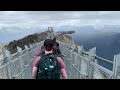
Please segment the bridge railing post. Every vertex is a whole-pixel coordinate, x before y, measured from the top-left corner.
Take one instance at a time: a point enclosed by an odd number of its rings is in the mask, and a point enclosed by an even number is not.
[[[36,46],[37,48],[36,43],[34,43],[33,46],[34,46],[33,55],[35,55],[37,51],[37,50]]]
[[[27,70],[25,70],[25,79],[31,79],[32,78],[31,75],[31,69],[29,65]],[[29,56],[31,55],[27,54],[27,60],[25,61],[28,61],[27,66],[31,61],[30,62],[31,58]],[[28,46],[25,45],[26,53],[30,52],[27,50],[29,49]]]
[[[27,45],[24,45],[26,51],[28,52],[28,48],[29,49]]]
[[[29,61],[29,59],[30,61],[29,56],[27,53],[29,52],[29,49],[27,45],[24,45],[26,52],[27,56],[27,60],[25,61],[28,61],[27,63],[31,62]]]
[[[29,44],[30,48],[30,49],[32,52],[31,51],[31,56],[30,57],[33,58],[32,56],[34,56],[34,52],[32,51],[33,49],[33,45]]]
[[[72,51],[75,52],[77,48],[77,46],[78,45],[74,44],[72,46]]]
[[[96,48],[96,47],[89,50],[89,60],[87,64],[87,71],[88,79],[93,79],[94,71],[94,66],[89,63],[91,62],[95,62],[96,49]]]
[[[10,66],[12,59],[10,51],[6,50],[5,51],[5,56],[7,60],[8,66],[7,64],[8,75],[8,79],[12,79],[12,75],[11,64]]]
[[[78,52],[77,56],[78,60],[76,60],[77,65],[78,63],[80,64],[78,65],[77,66],[80,71],[81,69],[81,60],[79,56],[80,55],[82,55],[83,47],[84,46],[79,46],[78,44],[77,48]]]
[[[24,69],[24,61],[22,59],[22,48],[21,48],[17,46],[17,51],[18,51],[20,55],[20,59],[21,71]],[[23,71],[22,75],[22,79],[24,79],[24,75],[25,76]]]
[[[83,45],[79,46],[78,47],[78,54],[82,55],[82,53],[84,49],[83,50]]]
[[[113,79],[120,79],[120,54],[116,55],[114,55],[113,68]]]
[[[71,46],[72,50],[71,49],[72,53],[69,54],[69,57],[73,63],[74,61],[74,57],[73,57],[75,52],[74,52],[76,48],[74,42]]]
[[[30,43],[29,45],[30,49],[33,49],[33,47]]]
[[[76,63],[80,64],[78,66],[79,71],[80,70],[83,75],[86,75],[87,71],[86,68],[87,70],[87,65],[86,61],[80,56],[84,56],[83,55],[84,50],[83,45],[78,46],[80,45],[78,45],[77,50],[78,48],[78,55],[79,61]],[[83,79],[82,75],[80,75],[80,78]]]

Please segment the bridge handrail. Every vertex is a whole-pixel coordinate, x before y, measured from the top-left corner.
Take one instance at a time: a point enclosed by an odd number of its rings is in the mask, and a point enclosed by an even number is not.
[[[114,74],[114,72],[110,70],[108,70],[108,69],[103,67],[100,65],[99,65],[96,63],[92,61],[87,60],[90,58],[83,56],[85,55],[89,56],[89,53],[85,51],[81,51],[82,53],[82,55],[81,55],[77,53],[75,53],[71,50],[69,50],[69,46],[71,45],[67,44],[64,44],[66,43],[61,42],[60,46],[61,44],[64,50],[64,48],[67,50],[71,52],[71,54],[75,54],[79,56],[80,57],[84,58],[84,61],[85,59],[87,63],[91,64],[91,65],[96,67],[100,70],[101,70],[106,73],[110,75],[111,78]],[[28,69],[31,63],[32,63],[35,58],[35,55],[34,58],[33,56],[31,60],[30,58],[30,62],[26,65],[25,66],[22,71],[18,74],[16,75],[14,75],[12,76],[16,78],[14,79],[18,79],[25,71],[26,69],[27,71],[27,67]],[[78,71],[83,78],[86,78],[86,74],[83,74],[76,66],[71,60],[72,59],[69,59],[65,54],[65,58],[70,61],[70,62],[74,68]],[[103,58],[99,57],[96,55],[92,56],[96,58],[94,59],[97,59],[98,61],[98,59],[109,63],[112,64],[113,64],[113,62]],[[34,48],[30,51],[27,53],[21,55],[24,56],[29,53],[33,51],[34,53],[33,49],[34,50],[36,51],[38,46],[37,44],[36,48]],[[18,52],[12,55],[10,56],[14,56],[18,54]],[[15,59],[12,61],[9,62],[15,62],[13,61],[17,59]],[[40,44],[43,42],[42,40]],[[24,49],[21,53],[24,51],[25,51]],[[6,66],[8,64],[7,62]],[[30,49],[29,47],[28,49]],[[1,66],[0,68],[2,68]]]
[[[29,61],[31,62],[27,65],[26,66],[19,74],[14,76],[16,80],[17,79],[18,79],[22,73],[26,70],[26,68],[30,66],[30,64],[34,61],[36,56],[34,56],[34,58]],[[29,53],[33,51],[29,51],[27,54]],[[44,43],[43,42],[42,40],[41,43],[38,44]],[[37,47],[32,50],[34,50],[38,47],[37,45]],[[26,54],[22,55],[25,56]],[[29,47],[28,49],[30,49]]]
[[[114,74],[115,73],[114,70],[110,70],[102,66],[95,62],[91,61],[90,62],[87,59],[89,59],[89,56],[90,56],[90,52],[89,52],[82,50],[80,51],[81,53],[77,53],[75,51],[76,48],[73,47],[72,49],[71,47],[74,43],[73,44],[64,43],[64,42],[58,41],[60,45],[61,46],[65,48],[62,48],[63,51],[65,49],[69,51],[69,53],[72,53],[73,54],[74,53],[74,54],[78,54],[80,57],[84,58],[84,60],[87,60],[89,64],[90,63],[93,66],[97,67],[97,69],[99,69],[101,71],[101,73],[104,72],[103,74],[108,74],[109,75],[109,78],[113,78],[115,75]],[[96,54],[91,57],[94,57],[95,60],[101,60],[101,61],[107,62],[108,64],[112,64],[114,68],[114,62],[113,61],[111,61],[98,56]],[[87,55],[88,57],[85,57],[84,55]],[[70,47],[71,49],[69,49]],[[68,46],[70,46],[68,47]],[[77,50],[78,50],[78,49]],[[78,52],[78,51],[77,51]]]
[[[107,69],[100,65],[96,64],[96,63],[91,61],[90,64],[94,66],[97,66],[97,68],[105,72],[111,76],[113,75],[113,72],[111,70]],[[85,59],[87,63],[89,63],[89,59],[83,56],[81,56],[78,54],[80,57],[84,58],[84,61]],[[70,51],[72,50],[67,49],[69,52],[73,53],[75,52]],[[69,61],[70,59],[66,57],[66,54],[65,56]],[[66,49],[65,47],[64,49]],[[72,62],[72,64],[73,64],[73,63]]]
[[[23,50],[19,47],[17,47],[17,51],[18,49],[20,50],[21,49],[20,53],[19,51],[15,52],[17,53],[11,54],[10,51],[6,50],[5,51],[4,57],[5,56],[3,60],[1,62],[0,60],[1,65],[0,66],[0,70],[4,71],[0,73],[0,75],[4,76],[1,78],[9,78],[10,79],[14,77],[12,76],[17,76],[17,74],[20,74],[24,72],[24,71],[27,65],[28,67],[33,60],[31,59],[34,59],[34,57],[28,58],[27,54],[28,56],[30,54],[36,53],[36,52],[39,48],[40,50],[39,45],[41,46],[42,45],[44,40],[42,41],[41,41],[35,44],[36,45],[31,45],[30,43],[30,47],[26,46],[25,45],[25,49]],[[19,60],[23,57],[26,57],[27,60],[25,61],[26,60],[21,60],[23,61]],[[15,66],[15,67],[11,65],[19,65],[17,68],[17,66]],[[15,73],[14,73],[16,69],[17,70],[19,70]],[[17,61],[20,61],[20,63],[18,64]],[[28,61],[29,58],[30,60]],[[23,62],[23,67],[22,65]],[[24,55],[23,53],[24,51]],[[16,56],[17,54],[17,58]],[[21,70],[23,69],[24,69],[24,70]],[[21,71],[23,71],[23,72],[21,72]]]
[[[94,55],[95,59],[101,60],[111,64],[113,64],[113,61],[100,57],[96,55],[95,56]],[[86,51],[81,51],[82,54],[85,55],[89,56],[89,53]],[[64,48],[65,46],[61,44]],[[66,45],[68,44],[66,43],[65,43]],[[57,41],[60,42],[61,42],[61,41]],[[62,43],[63,43],[64,42],[62,42]],[[69,44],[68,45],[69,47]]]
[[[113,61],[106,59],[103,58],[96,55],[95,58],[96,59],[98,59],[104,61],[108,63],[113,64]]]
[[[84,75],[76,66],[76,65],[71,62],[71,59],[67,58],[66,54],[65,57],[65,58],[70,61],[70,62],[81,75],[85,80],[87,78],[84,76],[88,76],[86,75]]]
[[[95,59],[101,60],[111,64],[113,64],[113,61],[100,57],[96,55],[95,54]],[[83,51],[82,50],[82,54],[88,55],[89,57],[89,54],[87,52]]]
[[[26,69],[27,68],[29,68],[27,67],[31,65],[30,64],[34,61],[36,56],[35,55],[33,59],[32,59],[28,65],[25,65],[27,66],[20,72],[21,73],[12,77],[15,77],[15,79],[18,79]]]

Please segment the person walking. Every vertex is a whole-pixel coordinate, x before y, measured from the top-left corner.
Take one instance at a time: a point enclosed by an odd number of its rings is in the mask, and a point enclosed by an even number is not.
[[[67,79],[67,75],[65,65],[62,59],[59,57],[53,54],[53,50],[54,42],[52,39],[46,39],[44,42],[45,54],[40,56],[37,56],[34,62],[33,66],[32,75],[33,79]]]

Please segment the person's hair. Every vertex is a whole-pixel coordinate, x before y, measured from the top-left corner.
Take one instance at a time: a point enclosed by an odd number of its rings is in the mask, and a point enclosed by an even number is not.
[[[58,47],[59,47],[59,43],[57,42],[56,42]]]
[[[45,50],[49,51],[53,49],[54,41],[51,39],[46,39],[44,42],[44,44]]]
[[[61,52],[59,48],[59,44],[60,43],[56,42],[55,41],[53,49],[54,53],[62,54],[61,53]]]
[[[59,47],[59,43],[57,42],[55,42],[54,45],[57,45],[55,46]]]
[[[50,51],[54,48],[52,47],[45,47],[46,52],[47,51]]]

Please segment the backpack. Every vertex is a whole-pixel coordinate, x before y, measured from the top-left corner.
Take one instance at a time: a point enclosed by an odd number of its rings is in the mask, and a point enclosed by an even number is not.
[[[52,54],[47,54],[49,55],[45,55],[41,56],[41,60],[40,60],[38,68],[37,79],[60,79],[60,67],[56,56]]]

